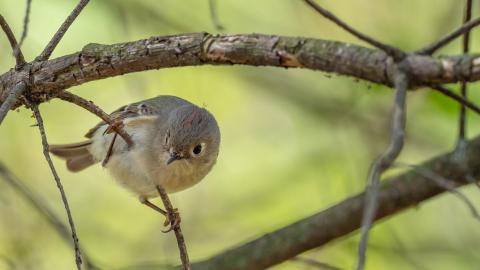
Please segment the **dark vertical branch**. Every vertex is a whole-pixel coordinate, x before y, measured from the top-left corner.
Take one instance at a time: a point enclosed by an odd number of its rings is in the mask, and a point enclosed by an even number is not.
[[[80,0],[80,1],[71,13],[57,31],[53,37],[40,55],[36,59],[37,61],[41,61],[48,60],[54,50],[66,32],[73,22],[81,12],[86,5],[88,4],[89,0]]]
[[[62,239],[71,244],[71,237],[68,228],[61,222],[59,217],[49,208],[47,204],[43,199],[30,189],[24,184],[18,178],[14,176],[12,172],[0,161],[0,174],[5,181],[37,211],[52,227],[61,237]],[[85,251],[82,250],[83,260],[87,269],[98,269],[91,261],[88,257]]]
[[[26,83],[22,81],[15,86],[9,94],[5,101],[1,104],[0,109],[0,126],[9,111],[16,102],[19,96],[23,94],[26,91],[27,87]]]
[[[182,261],[183,270],[189,270],[191,269],[190,265],[189,258],[185,242],[179,223],[177,223],[173,228],[176,237],[177,243],[180,253],[181,263]],[[175,217],[175,210],[172,205],[166,192],[163,187],[157,185],[157,190],[161,198],[167,212],[168,217],[172,224],[173,224],[174,219],[179,217]]]
[[[66,212],[71,231],[75,253],[75,259],[76,265],[78,270],[81,270],[82,258],[78,239],[73,219],[69,205],[67,197],[64,190],[63,186],[52,161],[49,152],[49,146],[46,135],[42,117],[38,108],[38,104],[29,104],[34,113],[40,132],[42,140],[43,150],[44,155],[47,162],[50,168],[57,186],[60,192],[61,196]]]
[[[394,81],[396,92],[392,120],[392,129],[391,140],[388,148],[385,153],[378,158],[374,163],[370,172],[368,185],[366,189],[366,200],[363,214],[361,230],[361,237],[358,249],[358,257],[357,270],[363,270],[366,262],[366,253],[368,242],[369,232],[375,219],[378,208],[378,197],[380,186],[380,178],[383,172],[387,170],[391,166],[402,150],[404,143],[406,116],[406,95],[408,87],[408,75],[398,66]]]
[[[209,8],[211,20],[214,26],[217,31],[222,31],[225,29],[223,25],[221,23],[218,16],[217,9],[217,0],[209,0]]]
[[[457,146],[463,145],[466,137],[466,108],[463,104],[460,106],[459,123],[459,130]],[[467,23],[471,20],[473,0],[466,0],[466,3],[464,19],[464,23]],[[463,53],[468,53],[469,51],[470,35],[470,31],[466,31],[463,36]],[[461,95],[467,100],[467,91],[468,91],[466,82],[461,82]]]
[[[0,27],[2,28],[6,35],[12,49],[14,57],[15,57],[16,61],[16,68],[20,68],[26,63],[22,52],[20,49],[16,49],[18,48],[18,44],[16,39],[10,27],[3,16],[1,14],[0,16]]]
[[[28,28],[30,16],[31,8],[31,4],[32,0],[27,0],[26,3],[26,10],[23,23],[23,29],[18,46],[19,47],[21,47],[28,33]]]

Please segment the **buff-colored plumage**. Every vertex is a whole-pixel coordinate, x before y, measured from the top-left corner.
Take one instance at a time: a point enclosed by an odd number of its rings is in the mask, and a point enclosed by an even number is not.
[[[111,114],[112,118],[123,123],[125,131],[131,136],[135,146],[129,150],[126,144],[119,135],[115,140],[112,153],[105,167],[107,168],[117,181],[143,199],[158,196],[156,185],[160,185],[169,193],[183,190],[197,183],[204,178],[215,164],[218,154],[220,139],[220,133],[216,120],[208,111],[180,98],[172,96],[160,96],[132,104],[121,108]],[[105,132],[108,127],[105,123],[99,123],[86,134],[88,141],[66,145],[52,145],[49,150],[55,155],[66,160],[68,169],[75,172],[80,171],[92,165],[104,161],[115,134]]]

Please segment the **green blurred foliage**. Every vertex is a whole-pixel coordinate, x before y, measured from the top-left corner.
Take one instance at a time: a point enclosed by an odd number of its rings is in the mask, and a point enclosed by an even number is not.
[[[133,74],[85,84],[70,90],[111,111],[124,104],[163,94],[176,95],[208,108],[218,119],[222,133],[221,154],[213,171],[197,186],[172,196],[173,203],[181,210],[183,227],[192,261],[202,259],[308,216],[363,190],[369,165],[388,143],[392,90],[353,79],[304,70],[230,66],[203,66],[159,70]],[[60,160],[54,159],[71,203],[81,243],[98,264],[109,269],[149,262],[178,263],[177,247],[172,235],[161,233],[163,218],[139,203],[135,196],[118,186],[100,165],[76,174],[68,172]],[[478,225],[464,205],[451,195],[443,195],[376,225],[373,231],[369,253],[368,269],[478,269],[480,256],[476,249],[480,243]],[[66,34],[52,58],[77,51],[90,42],[110,44],[161,35],[203,31],[216,33],[211,20],[207,0],[105,0],[91,2]],[[386,42],[411,51],[424,45],[458,26],[462,18],[463,1],[445,0],[352,0],[348,1],[321,1],[322,5],[358,29]],[[72,251],[36,212],[4,182],[0,181],[0,269],[74,269]],[[219,18],[228,33],[261,33],[312,37],[364,44],[322,18],[299,1],[287,0],[217,0]],[[0,158],[31,188],[38,192],[61,217],[65,216],[58,193],[42,154],[39,134],[29,111],[23,109],[10,113],[0,129]],[[458,105],[435,93],[421,90],[408,94],[408,140],[400,160],[414,164],[451,149],[455,142]],[[49,141],[53,143],[67,143],[82,140],[84,133],[99,120],[84,110],[57,100],[41,105]],[[40,52],[77,1],[48,0],[40,1],[33,0],[29,34],[22,49],[27,59],[33,59]],[[357,236],[354,235],[304,255],[346,269],[351,269],[356,259]],[[26,5],[24,1],[2,0],[0,10],[19,37]],[[4,72],[15,64],[6,39],[0,34],[0,69]],[[312,269],[298,262],[287,262],[272,269]],[[469,116],[469,134],[473,137],[480,129],[476,116]],[[442,50],[441,54],[458,54],[461,42],[457,41]],[[468,187],[461,189],[479,206],[478,189]],[[480,32],[476,30],[471,44],[474,51],[480,48]],[[479,101],[478,84],[471,86],[471,98]]]

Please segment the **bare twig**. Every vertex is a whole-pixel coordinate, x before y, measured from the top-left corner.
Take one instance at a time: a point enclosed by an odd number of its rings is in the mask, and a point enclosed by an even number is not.
[[[457,189],[456,190],[457,185],[456,183],[440,175],[439,175],[425,167],[416,165],[401,163],[396,163],[395,165],[411,168],[420,175],[434,182],[440,187],[453,194],[463,201],[471,213],[474,218],[480,221],[480,215],[478,211],[474,205],[469,199],[469,198]]]
[[[451,98],[456,101],[475,112],[480,115],[480,107],[479,107],[473,103],[461,96],[448,89],[447,87],[440,85],[431,85],[430,87],[446,96]]]
[[[464,24],[459,28],[451,33],[447,35],[435,42],[415,52],[418,54],[429,55],[431,55],[439,49],[450,43],[452,41],[458,37],[466,33],[475,27],[479,25],[480,25],[480,18],[476,18],[478,19],[471,20],[468,22]]]
[[[89,0],[80,0],[76,7],[74,9],[71,13],[66,19],[57,31],[53,37],[43,51],[36,59],[36,61],[43,61],[48,60],[54,50],[68,29],[83,9],[89,2]]]
[[[217,9],[217,0],[209,0],[209,8],[211,20],[214,26],[217,31],[222,31],[225,29],[223,25],[221,23],[218,16]]]
[[[313,267],[318,269],[329,270],[343,270],[340,268],[336,267],[329,264],[318,261],[310,258],[300,257],[295,257],[290,260],[302,263]]]
[[[178,246],[180,252],[180,256],[183,268],[183,270],[189,270],[191,269],[190,265],[189,258],[185,242],[179,223],[177,223],[173,228],[176,238]],[[172,224],[174,223],[175,215],[175,211],[164,188],[158,185],[157,186],[157,190],[165,207],[165,209]]]
[[[460,106],[459,123],[459,132],[458,136],[457,147],[464,144],[464,141],[466,137],[466,108],[463,104]],[[464,22],[462,23],[467,23],[471,20],[472,12],[473,0],[466,0],[466,5],[465,9]],[[470,31],[466,31],[463,36],[463,53],[468,53],[469,51],[470,35]],[[468,99],[467,98],[468,91],[466,82],[461,82],[461,94],[464,99]]]
[[[32,0],[27,0],[26,3],[26,10],[23,25],[23,29],[18,46],[19,47],[21,47],[28,33],[29,17],[30,19],[31,4]]]
[[[387,44],[382,43],[354,29],[327,10],[323,8],[317,4],[312,0],[305,0],[303,1],[323,16],[339,26],[340,27],[356,37],[377,48],[385,52],[396,60],[401,60],[407,55],[403,51],[397,48]]]
[[[78,270],[81,270],[82,261],[82,257],[80,249],[79,242],[76,231],[75,226],[69,205],[67,197],[63,188],[63,186],[54,166],[49,153],[49,146],[46,135],[42,117],[38,108],[38,104],[29,104],[34,113],[40,132],[42,140],[43,150],[44,155],[47,162],[50,168],[57,186],[60,192],[61,196],[66,212],[71,230],[71,234],[73,239],[73,243],[75,252],[75,259],[76,265]]]
[[[18,44],[16,39],[10,27],[3,16],[1,14],[0,16],[0,25],[1,27],[5,33],[11,46],[13,53],[14,56],[16,60],[16,68],[20,68],[26,63],[22,52],[20,49],[16,49],[18,48]]]
[[[61,237],[64,240],[70,245],[71,243],[71,236],[69,231],[67,227],[61,222],[59,217],[52,211],[44,200],[37,194],[30,189],[19,179],[0,161],[0,174],[5,181],[21,196],[46,220]],[[84,263],[87,269],[100,269],[91,262],[84,250],[82,250],[83,258]]]
[[[363,270],[366,259],[366,252],[368,241],[369,232],[376,215],[378,207],[378,197],[381,174],[391,166],[402,150],[404,143],[406,116],[406,95],[408,87],[408,76],[399,66],[395,76],[395,83],[396,93],[392,121],[392,131],[390,144],[386,152],[375,161],[370,172],[368,185],[366,189],[366,201],[363,214],[361,233],[361,237],[358,249],[358,255],[357,270]]]
[[[25,92],[27,88],[27,86],[25,82],[21,81],[10,92],[8,96],[5,101],[1,104],[0,109],[0,124],[1,124],[9,111],[13,106],[16,102],[19,96],[23,94],[23,92]]]
[[[104,122],[108,124],[114,131],[124,139],[130,149],[135,144],[129,134],[124,131],[121,127],[112,120],[110,116],[106,113],[99,107],[92,102],[82,98],[82,97],[78,96],[66,91],[62,91],[57,97],[65,101],[70,102],[79,106],[87,110],[101,118]]]

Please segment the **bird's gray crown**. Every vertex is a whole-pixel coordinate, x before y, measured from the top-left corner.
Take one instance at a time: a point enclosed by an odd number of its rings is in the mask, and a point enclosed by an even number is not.
[[[166,134],[164,143],[167,151],[175,152],[179,158],[187,158],[194,157],[202,159],[210,160],[218,155],[218,151],[220,139],[220,133],[218,125],[212,114],[205,109],[189,104],[180,107],[172,111],[168,117]]]

